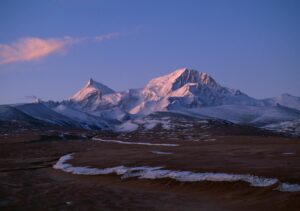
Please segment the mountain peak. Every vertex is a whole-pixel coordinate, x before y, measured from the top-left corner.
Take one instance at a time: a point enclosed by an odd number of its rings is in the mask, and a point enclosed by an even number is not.
[[[95,79],[90,78],[87,83],[85,87],[92,87],[100,91],[104,94],[108,94],[116,92],[115,91],[103,84],[94,80]]]
[[[175,73],[173,74],[175,74],[179,76],[180,75],[186,73],[197,72],[199,71],[190,68],[184,67],[185,68],[181,68],[176,70],[169,74]]]
[[[167,75],[161,76],[153,79],[147,84],[146,89],[156,93],[159,96],[165,96],[165,95],[182,87],[187,84],[193,83],[205,85],[212,87],[217,87],[218,85],[215,81],[209,74],[200,72],[194,69],[185,68],[181,68]]]
[[[92,86],[94,82],[94,81],[91,77],[87,83],[87,86]]]
[[[211,83],[216,84],[215,80],[207,73],[203,72],[200,72],[194,69],[184,68],[180,69],[179,69],[170,74],[171,75],[173,75],[178,80],[182,80],[189,83],[201,83],[206,84],[206,85]]]
[[[90,78],[86,84],[85,87],[93,87],[101,89],[103,86],[106,87],[108,87],[103,84],[94,80],[93,78]]]
[[[96,96],[99,98],[100,98],[104,95],[113,93],[116,92],[105,85],[90,78],[84,87],[75,94],[70,99],[74,101],[81,101],[90,97],[91,96]]]

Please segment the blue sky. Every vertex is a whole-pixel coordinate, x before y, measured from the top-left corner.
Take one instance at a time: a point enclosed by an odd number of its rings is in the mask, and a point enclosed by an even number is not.
[[[284,93],[300,96],[300,0],[243,0],[209,0],[205,1],[197,0],[118,0],[39,0],[33,1],[1,0],[0,8],[0,104],[23,102],[28,101],[27,96],[37,96],[45,100],[61,100],[67,98],[83,86],[90,77],[116,90],[141,87],[154,77],[165,74],[182,67],[192,68],[209,73],[222,85],[239,89],[253,97],[260,98],[275,96]]]

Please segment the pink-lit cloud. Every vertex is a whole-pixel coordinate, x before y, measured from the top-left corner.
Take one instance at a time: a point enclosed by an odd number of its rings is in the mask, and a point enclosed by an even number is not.
[[[74,43],[76,43],[76,39],[68,37],[65,37],[61,39],[44,39],[33,37],[24,38],[20,39],[16,42],[11,44],[0,44],[0,64],[4,64],[9,63],[23,61],[29,61],[34,60],[45,57],[51,54],[62,51],[68,46]]]
[[[56,38],[44,39],[35,37],[31,37],[23,38],[11,44],[0,44],[0,65],[3,64],[18,62],[23,61],[30,61],[39,59],[48,56],[52,54],[61,52],[65,52],[68,47],[77,43],[85,41],[94,41],[101,42],[107,40],[112,39],[119,36],[119,33],[112,33],[93,37],[77,38],[70,37]]]

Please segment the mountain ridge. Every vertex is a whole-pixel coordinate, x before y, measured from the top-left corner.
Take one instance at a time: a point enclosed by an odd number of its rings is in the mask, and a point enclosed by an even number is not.
[[[144,87],[137,89],[130,89],[125,91],[117,92],[105,85],[92,79],[89,80],[81,89],[68,99],[61,102],[38,102],[34,104],[16,105],[14,107],[37,119],[56,124],[67,125],[72,125],[85,128],[108,129],[113,129],[118,125],[132,119],[139,119],[156,112],[177,112],[188,115],[192,115],[198,118],[208,118],[225,120],[239,124],[248,124],[262,126],[269,124],[276,124],[282,121],[291,121],[300,119],[300,98],[286,94],[276,98],[269,98],[261,100],[256,99],[237,89],[233,89],[225,87],[216,82],[209,74],[192,69],[182,68],[165,75],[151,79]]]

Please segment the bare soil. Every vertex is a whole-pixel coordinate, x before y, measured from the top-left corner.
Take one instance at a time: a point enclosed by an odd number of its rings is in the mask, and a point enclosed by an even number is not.
[[[101,142],[89,139],[59,139],[55,136],[45,136],[39,133],[18,134],[18,135],[7,134],[0,136],[0,210],[7,210],[300,210],[300,192],[289,193],[277,191],[272,187],[259,188],[250,186],[243,182],[202,182],[184,183],[169,179],[151,180],[140,180],[136,178],[122,180],[118,175],[87,176],[81,175],[74,175],[51,168],[60,157],[69,153],[74,153],[74,159],[69,162],[76,166],[90,166],[100,168],[112,167],[121,165],[128,166],[162,166],[167,169],[182,170],[189,170],[195,172],[210,172],[251,174],[259,176],[277,178],[283,182],[300,183],[300,139],[279,136],[257,135],[225,134],[211,135],[210,139],[217,139],[213,141],[203,141],[195,136],[188,139],[175,134],[170,138],[166,138],[158,133],[146,134],[98,134],[98,138],[157,143],[177,143],[178,147],[129,145]],[[169,155],[155,154],[151,151],[169,152],[174,153]]]

